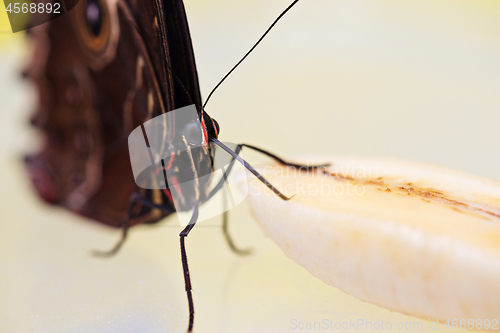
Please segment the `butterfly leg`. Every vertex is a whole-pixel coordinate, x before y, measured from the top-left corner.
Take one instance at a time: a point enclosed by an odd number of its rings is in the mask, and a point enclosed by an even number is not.
[[[223,205],[222,224],[222,228],[224,237],[228,245],[232,252],[238,255],[243,256],[248,255],[252,253],[252,250],[248,248],[246,249],[241,249],[236,246],[229,232],[228,227],[229,223],[228,216],[227,203],[227,199],[228,199],[225,191],[223,191]],[[225,178],[227,177],[226,173],[224,173]]]
[[[198,218],[198,205],[193,206],[193,214],[189,223],[182,231],[179,236],[180,236],[181,257],[183,269],[185,284],[185,289],[187,294],[189,309],[189,319],[188,332],[192,332],[193,325],[194,321],[194,308],[192,294],[192,289],[190,276],[185,245],[185,239],[193,228]]]
[[[319,165],[315,165],[311,166],[298,164],[287,162],[276,155],[273,154],[260,148],[251,145],[245,144],[239,144],[238,147],[246,147],[254,150],[259,152],[272,158],[281,164],[287,166],[295,168],[303,169],[308,171],[316,169],[325,168],[331,165],[330,163],[323,164]]]
[[[113,256],[121,249],[127,238],[129,226],[128,225],[128,219],[122,223],[120,227],[122,231],[122,233],[121,237],[114,247],[110,250],[108,251],[104,251],[94,250],[91,252],[92,256],[97,257],[105,258]]]
[[[248,255],[252,252],[251,249],[241,249],[236,246],[234,241],[229,233],[228,229],[229,219],[228,221],[227,198],[226,193],[227,192],[223,191],[223,210],[222,219],[223,217],[222,226],[223,234],[227,244],[232,251],[234,253],[238,255]],[[215,195],[226,183],[227,186],[227,176],[231,171],[233,167],[235,159],[233,158],[230,163],[227,169],[224,168],[223,176],[207,197],[207,201]],[[235,154],[238,155],[241,149],[241,145],[238,145],[235,150]]]
[[[304,169],[308,171],[329,166],[331,164],[326,164],[309,166],[291,163],[285,161],[279,157],[271,153],[254,146],[246,144],[238,144],[234,152],[220,142],[216,139],[212,140],[227,152],[233,156],[233,157],[228,167],[224,172],[223,177],[207,197],[210,198],[218,192],[227,181],[227,176],[231,171],[236,159],[254,174],[260,180],[283,199],[288,201],[288,198],[282,194],[276,189],[263,177],[245,161],[238,156],[243,147],[246,147],[255,150],[272,158],[279,162],[280,164],[296,168]],[[237,248],[228,230],[228,213],[225,206],[223,208],[223,233],[228,245],[233,252],[239,255],[247,255],[251,253],[251,249],[240,250],[242,249]],[[225,205],[227,199],[224,194],[223,203]]]
[[[319,165],[313,166],[308,166],[291,163],[285,161],[275,155],[256,147],[244,144],[238,145],[236,151],[233,151],[228,147],[217,139],[213,138],[212,137],[212,141],[229,154],[240,163],[257,178],[263,183],[271,190],[282,199],[286,201],[290,200],[294,196],[288,197],[282,193],[276,188],[266,179],[254,168],[247,162],[240,157],[237,152],[241,151],[241,147],[247,147],[258,151],[271,157],[275,159],[282,164],[293,167],[298,168],[303,168],[306,170],[311,170],[323,167],[329,166],[330,164]],[[228,171],[230,171],[232,165],[229,166]],[[217,187],[213,189],[211,195]],[[217,186],[221,185],[220,182]],[[231,163],[235,162],[233,160]]]
[[[90,253],[95,257],[100,257],[104,258],[114,256],[121,249],[127,238],[128,234],[129,224],[128,225],[129,219],[125,219],[119,226],[122,231],[121,237],[114,247],[111,250],[107,251],[94,250]],[[128,215],[131,216],[131,211],[134,203],[139,203],[150,208],[154,209],[158,209],[162,211],[171,214],[172,210],[156,204],[145,198],[140,197],[136,192],[131,196],[129,208]]]

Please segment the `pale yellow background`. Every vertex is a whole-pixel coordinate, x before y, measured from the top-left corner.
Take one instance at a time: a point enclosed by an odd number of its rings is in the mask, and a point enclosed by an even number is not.
[[[219,90],[207,107],[207,111],[220,122],[224,141],[253,143],[285,156],[304,153],[375,155],[415,159],[444,165],[500,180],[500,2],[478,0],[456,1],[434,0],[302,0],[283,20],[256,51]],[[135,227],[123,250],[116,258],[105,260],[89,257],[90,249],[107,249],[118,239],[118,232],[98,225],[58,208],[46,207],[34,196],[21,161],[23,153],[37,148],[38,142],[26,122],[34,106],[34,93],[18,76],[26,47],[22,41],[0,33],[0,332],[183,332],[187,324],[187,306],[181,269],[176,218],[172,216],[156,227]],[[246,258],[234,257],[223,241],[218,218],[195,228],[187,240],[193,283],[196,314],[195,332],[296,332],[289,322],[368,320],[372,322],[423,323],[423,329],[390,331],[428,332],[428,322],[388,311],[359,301],[319,281],[286,257],[263,233],[252,218],[245,203],[231,211],[232,231],[239,245],[254,247],[255,254]],[[186,5],[197,61],[202,91],[205,95],[289,3],[285,0],[263,1],[189,0]],[[253,153],[245,155],[252,161],[265,160]],[[362,328],[360,332],[384,332]],[[1,23],[4,28],[5,15],[0,13]]]

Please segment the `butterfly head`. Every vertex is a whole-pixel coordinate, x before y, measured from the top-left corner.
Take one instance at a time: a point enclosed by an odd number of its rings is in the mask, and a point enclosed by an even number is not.
[[[218,138],[220,132],[220,128],[218,122],[214,119],[212,118],[202,109],[200,117],[200,122],[201,124],[203,145],[208,145],[212,138]]]

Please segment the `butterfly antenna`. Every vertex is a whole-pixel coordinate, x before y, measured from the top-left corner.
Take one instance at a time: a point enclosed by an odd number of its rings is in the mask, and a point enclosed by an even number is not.
[[[204,109],[213,94],[216,90],[226,79],[247,57],[260,43],[271,30],[277,23],[299,0],[295,0],[280,14],[265,32],[259,39],[251,48],[238,62],[219,82],[212,90],[205,101],[204,105],[203,103],[203,107]]]

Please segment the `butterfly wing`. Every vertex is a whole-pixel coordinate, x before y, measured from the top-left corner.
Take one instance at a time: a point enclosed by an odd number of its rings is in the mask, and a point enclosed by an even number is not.
[[[154,1],[81,0],[73,11],[54,20],[30,30],[30,39],[33,46],[32,58],[26,72],[37,88],[39,97],[38,107],[32,122],[42,131],[45,142],[40,152],[26,158],[34,186],[45,201],[68,208],[73,211],[112,226],[118,226],[127,218],[130,225],[155,222],[169,214],[134,202],[130,207],[130,199],[133,193],[173,211],[173,204],[166,191],[140,189],[135,185],[128,153],[127,138],[132,130],[146,121],[162,113],[194,103],[199,106],[201,101],[193,52],[183,3],[179,0],[164,1],[166,32],[164,37],[168,52],[165,59],[161,53],[161,41]]]

